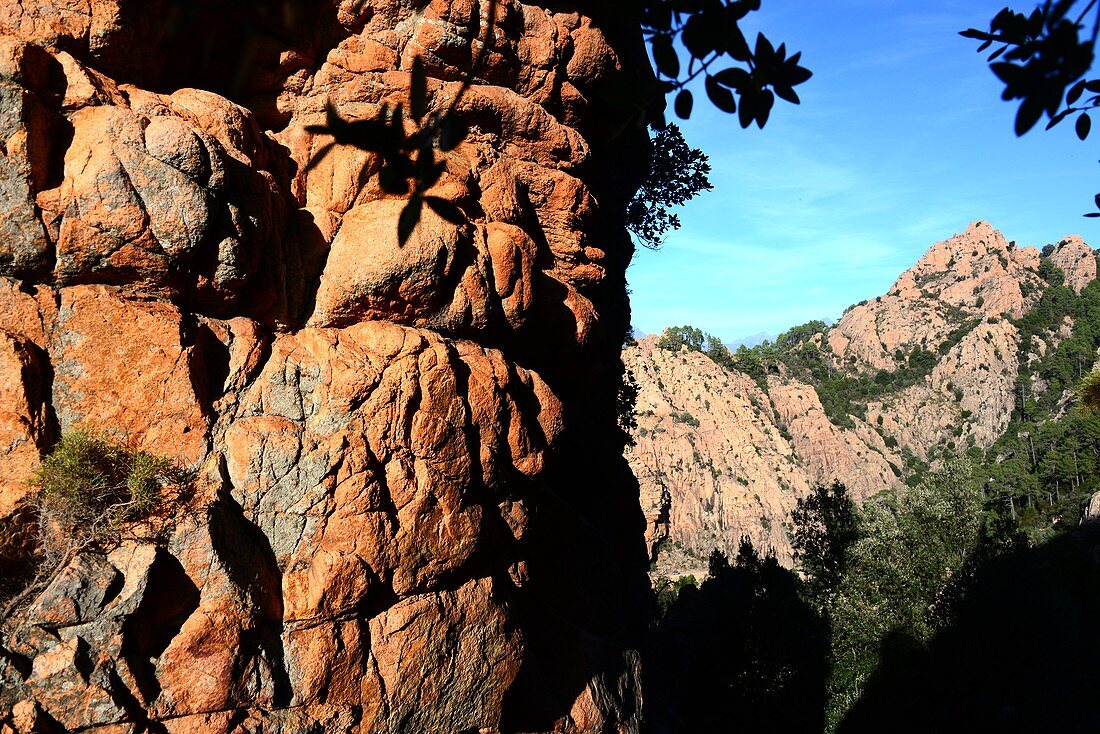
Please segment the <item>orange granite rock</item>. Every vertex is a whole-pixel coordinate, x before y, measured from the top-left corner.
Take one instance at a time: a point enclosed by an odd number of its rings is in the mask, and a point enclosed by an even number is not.
[[[0,532],[4,540],[0,544],[0,575],[18,576],[20,559],[35,547],[34,515],[27,501],[32,490],[28,482],[39,462],[39,453],[51,436],[48,413],[48,387],[47,362],[41,350],[23,337],[0,330],[0,448],[4,463],[4,471],[0,483]]]
[[[485,65],[459,106],[471,128],[430,193],[453,202],[466,221],[449,223],[427,210],[408,243],[397,245],[397,218],[404,202],[381,191],[377,155],[341,146],[310,168],[326,136],[308,130],[331,104],[351,119],[406,99],[413,59],[424,60],[432,109],[451,104],[477,47],[467,39],[473,0],[416,4],[353,0],[311,7],[291,40],[261,22],[250,46],[239,42],[236,10],[204,1],[193,6],[206,47],[160,23],[172,1],[0,2],[0,206],[5,236],[0,248],[0,453],[15,483],[63,433],[79,426],[105,431],[195,470],[195,498],[163,509],[148,533],[125,533],[117,546],[83,548],[31,594],[0,635],[0,726],[22,733],[50,725],[110,733],[152,728],[174,732],[637,731],[640,706],[637,654],[648,596],[641,514],[615,422],[620,348],[628,318],[624,274],[632,249],[621,212],[643,173],[648,136],[599,101],[608,86],[653,82],[641,38],[611,9],[588,14],[514,0],[501,1]],[[3,485],[1,558],[28,569],[34,545],[16,541],[34,520],[18,513],[26,485]]]
[[[62,432],[85,426],[133,441],[136,446],[156,454],[176,458],[189,465],[197,465],[207,454],[209,438],[201,391],[201,368],[194,348],[186,344],[188,326],[179,310],[168,303],[128,300],[112,288],[101,286],[79,286],[63,290],[55,344],[50,349],[54,363],[53,406]]]

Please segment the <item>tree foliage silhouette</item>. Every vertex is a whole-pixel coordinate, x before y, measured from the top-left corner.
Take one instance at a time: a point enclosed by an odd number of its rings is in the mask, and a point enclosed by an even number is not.
[[[800,597],[801,583],[796,574],[780,565],[773,554],[762,557],[745,538],[732,562],[718,550],[711,555],[707,580],[698,588],[686,584],[652,632],[643,662],[643,674],[647,677],[646,714],[649,731],[703,733],[768,729],[786,732],[818,732],[822,730],[828,632],[823,618]]]
[[[749,13],[760,10],[761,0],[642,0],[641,5],[642,30],[649,44],[663,93],[674,96],[674,111],[679,118],[689,119],[694,107],[694,96],[688,85],[702,75],[707,97],[715,107],[730,114],[737,113],[741,127],[746,128],[754,122],[761,128],[767,123],[776,97],[798,105],[801,101],[793,88],[811,78],[811,72],[799,65],[801,52],[788,56],[785,44],[775,45],[760,33],[751,47],[740,25]],[[677,48],[678,40],[688,55],[688,64],[682,65]],[[657,113],[657,118],[651,121],[661,126],[664,113]]]
[[[972,28],[959,32],[962,36],[980,41],[979,52],[994,48],[988,59],[992,71],[1004,85],[1002,100],[1020,100],[1015,120],[1015,132],[1019,137],[1032,129],[1045,113],[1048,119],[1046,129],[1052,128],[1070,116],[1076,115],[1075,132],[1082,141],[1091,133],[1092,124],[1089,111],[1100,106],[1100,78],[1086,78],[1095,60],[1095,48],[1100,26],[1100,3],[1090,0],[1077,12],[1080,0],[1048,0],[1027,15],[1005,7],[991,20],[988,32]],[[1097,210],[1084,216],[1100,218],[1100,193],[1093,197]]]
[[[849,549],[859,538],[859,514],[844,485],[838,481],[830,485],[817,485],[809,495],[798,500],[792,519],[795,529],[792,540],[797,560],[804,575],[809,596],[819,608],[825,607],[830,595],[843,578]]]
[[[669,231],[679,229],[681,225],[678,215],[669,212],[670,207],[683,205],[703,191],[713,189],[708,177],[711,169],[706,155],[700,150],[691,148],[685,141],[679,128],[673,123],[653,135],[650,166],[648,174],[627,208],[626,217],[627,227],[642,245],[657,250]]]

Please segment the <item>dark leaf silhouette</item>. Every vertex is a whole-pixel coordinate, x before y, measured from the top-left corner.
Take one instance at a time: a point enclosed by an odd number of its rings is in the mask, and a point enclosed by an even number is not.
[[[1048,130],[1060,123],[1064,118],[1076,110],[1076,108],[1068,108],[1061,111],[1049,120],[1046,129]]]
[[[427,107],[427,89],[426,74],[423,62],[419,56],[414,58],[411,74],[410,85],[410,110],[414,120],[418,121],[425,115]]]
[[[424,201],[429,207],[434,212],[447,221],[453,224],[459,225],[465,222],[466,218],[458,207],[452,201],[435,196],[425,196]]]
[[[648,41],[652,57],[661,82],[656,86],[660,94],[675,94],[673,109],[679,117],[686,119],[691,115],[693,98],[684,94],[687,85],[702,75],[707,97],[716,108],[734,114],[749,96],[748,109],[740,113],[743,128],[755,120],[760,127],[768,121],[775,95],[796,105],[800,102],[794,87],[808,80],[812,73],[799,65],[800,52],[788,57],[786,44],[774,45],[764,34],[757,34],[753,47],[747,43],[741,23],[748,15],[761,7],[759,0],[641,0],[642,31]],[[656,129],[663,129],[665,123],[663,105],[648,103],[640,118]],[[678,52],[682,48],[690,57],[688,64],[682,64]],[[711,69],[716,63],[725,66],[720,72]],[[729,61],[737,62],[735,66],[726,66]]]
[[[748,88],[752,83],[752,78],[747,70],[736,67],[731,67],[717,72],[714,76],[715,80],[722,85],[733,89],[742,90]]]
[[[1070,88],[1066,96],[1066,102],[1069,106],[1075,104],[1085,90],[1085,86],[1086,82],[1084,80],[1080,80]]]
[[[414,193],[409,199],[400,214],[398,225],[398,238],[400,246],[404,246],[414,231],[420,220],[423,200],[418,194]]]
[[[1037,102],[1031,99],[1027,99],[1021,105],[1018,111],[1015,124],[1015,132],[1017,136],[1021,136],[1031,129],[1039,120],[1043,111],[1043,107]]]
[[[689,119],[691,114],[693,105],[693,97],[690,90],[685,89],[680,91],[675,100],[675,111],[678,117],[682,119]]]
[[[982,52],[995,43],[1000,45],[988,58],[990,68],[1003,85],[1002,100],[1020,100],[1013,127],[1017,135],[1027,134],[1045,114],[1048,118],[1046,129],[1051,129],[1072,113],[1081,112],[1076,121],[1075,132],[1082,141],[1087,138],[1091,128],[1091,119],[1085,110],[1099,106],[1100,97],[1092,97],[1082,103],[1084,93],[1100,94],[1100,80],[1089,80],[1084,77],[1092,67],[1100,21],[1100,4],[1093,0],[1048,0],[1026,15],[1005,7],[993,17],[987,31],[970,28],[960,32],[963,37],[981,42],[977,50]]]
[[[710,100],[716,107],[724,112],[733,114],[737,108],[733,93],[718,83],[714,77],[707,75],[705,82],[705,86],[706,92]]]
[[[680,72],[680,62],[671,40],[668,36],[656,36],[651,42],[651,47],[655,64],[659,73],[670,78],[676,78]]]

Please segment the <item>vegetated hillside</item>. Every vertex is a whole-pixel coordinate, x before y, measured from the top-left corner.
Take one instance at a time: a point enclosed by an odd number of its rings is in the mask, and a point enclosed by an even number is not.
[[[860,496],[900,483],[900,458],[887,448],[879,435],[857,418],[855,428],[841,428],[829,421],[812,386],[773,375],[763,385],[738,370],[725,368],[699,352],[662,350],[656,337],[648,337],[626,351],[625,360],[638,383],[636,444],[627,456],[641,484],[643,509],[647,519],[647,540],[652,551],[663,548],[667,559],[678,563],[677,573],[705,570],[705,559],[714,547],[733,555],[742,536],[748,536],[758,548],[774,548],[779,558],[791,562],[788,519],[799,498],[806,496],[813,484],[841,476]]]
[[[820,321],[793,328],[767,344],[730,353],[718,341],[692,329],[675,329],[627,348],[626,360],[639,384],[637,441],[628,458],[640,481],[649,541],[660,573],[675,575],[716,548],[732,555],[744,534],[760,549],[774,548],[779,560],[790,563],[789,515],[811,484],[841,481],[858,500],[917,479],[947,458],[965,454],[991,478],[985,491],[1034,532],[1077,517],[1091,488],[1086,468],[1097,465],[1095,419],[1069,412],[1074,385],[1092,366],[1100,339],[1100,290],[1095,252],[1075,236],[1043,249],[1019,248],[985,222],[976,222],[963,233],[935,245],[882,296],[854,305],[831,327]],[[672,554],[680,564],[665,563]]]

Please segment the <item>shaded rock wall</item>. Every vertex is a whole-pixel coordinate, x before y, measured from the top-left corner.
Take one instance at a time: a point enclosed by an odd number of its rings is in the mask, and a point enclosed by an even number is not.
[[[648,599],[637,486],[623,458],[614,419],[620,345],[629,320],[624,275],[632,250],[620,216],[644,168],[648,142],[603,99],[637,93],[651,81],[641,38],[621,12],[501,1],[487,66],[460,105],[473,127],[432,192],[458,205],[467,220],[457,225],[427,214],[405,247],[396,245],[397,200],[381,192],[374,155],[340,147],[305,174],[305,165],[326,139],[305,131],[332,102],[346,117],[365,117],[404,97],[415,56],[428,68],[430,105],[448,105],[470,60],[470,1],[317,3],[309,30],[288,41],[262,34],[242,87],[210,81],[199,36],[189,45],[157,21],[173,4],[110,0],[68,4],[11,0],[0,4],[0,227],[0,452],[7,470],[0,491],[1,563],[25,569],[34,546],[33,505],[25,479],[61,433],[81,425],[105,431],[197,470],[198,495],[192,506],[167,508],[176,521],[162,544],[132,538],[80,552],[2,628],[0,729],[204,732],[635,731],[640,721],[636,647]],[[199,3],[202,32],[224,42],[216,5]],[[228,59],[241,50],[225,43],[214,51]]]

